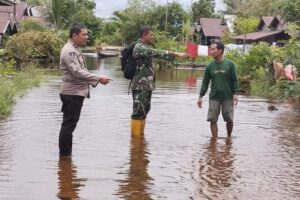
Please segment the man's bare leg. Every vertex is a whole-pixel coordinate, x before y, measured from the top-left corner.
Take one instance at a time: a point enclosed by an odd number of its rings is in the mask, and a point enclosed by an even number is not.
[[[211,122],[210,127],[212,135],[213,138],[217,138],[218,134],[218,127],[217,122]]]
[[[231,134],[233,130],[233,122],[227,122],[226,126],[227,130],[227,136],[230,137],[231,137]]]

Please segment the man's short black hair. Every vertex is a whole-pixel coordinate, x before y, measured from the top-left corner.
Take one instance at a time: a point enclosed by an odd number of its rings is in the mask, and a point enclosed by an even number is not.
[[[74,23],[73,23],[70,29],[69,36],[69,38],[72,38],[73,36],[73,34],[78,34],[80,33],[82,29],[86,29],[86,26],[83,24],[76,22]]]
[[[220,50],[221,48],[222,52],[223,55],[225,47],[223,43],[219,41],[214,41],[216,42],[212,42],[211,45],[215,44],[218,50],[219,49]]]
[[[153,31],[153,29],[151,27],[147,26],[143,26],[140,28],[140,32],[139,36],[141,37],[145,34],[151,31]]]

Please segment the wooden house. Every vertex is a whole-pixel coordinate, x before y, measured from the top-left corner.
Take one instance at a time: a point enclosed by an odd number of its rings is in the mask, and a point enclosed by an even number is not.
[[[226,31],[230,31],[229,30],[226,23],[225,23],[223,19],[215,18],[200,18],[199,22],[195,25],[194,32],[194,34],[198,39],[197,43],[201,45],[210,45],[212,41],[216,41],[221,40],[221,39],[224,35]]]
[[[1,46],[3,42],[3,37],[6,36],[12,35],[17,32],[17,27],[19,23],[23,20],[24,20],[24,17],[29,15],[28,7],[26,3],[22,2],[15,3],[11,1],[7,0],[0,0],[0,42]]]
[[[240,35],[233,37],[235,40],[237,44],[244,44],[242,43],[248,44],[260,42],[266,42],[270,44],[275,44],[279,45],[284,41],[289,39],[289,35],[283,31],[286,28],[287,24],[284,20],[282,20],[280,16],[276,16],[272,17],[268,16],[263,16],[258,24],[256,32],[248,33],[249,34]]]

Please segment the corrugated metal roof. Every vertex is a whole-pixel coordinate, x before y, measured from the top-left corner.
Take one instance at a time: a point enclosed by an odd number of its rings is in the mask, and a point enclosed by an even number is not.
[[[6,31],[9,25],[9,22],[0,22],[0,34],[4,34]]]
[[[222,19],[214,18],[201,18],[200,20],[200,24],[203,31],[205,35],[205,36],[222,37],[225,31],[229,29],[228,28],[227,25],[222,25]]]
[[[14,8],[13,6],[0,6],[0,21],[4,21],[9,20],[9,16],[13,16]],[[27,4],[25,3],[18,3],[16,6],[16,19],[19,23],[24,15],[24,14],[27,9]]]
[[[274,17],[268,16],[263,16],[262,19],[267,27],[269,27],[274,19]]]
[[[282,30],[276,30],[274,31],[263,31],[250,33],[246,34],[246,40],[256,40],[267,37],[269,36],[278,34],[282,32]],[[236,39],[244,40],[245,35],[239,35],[232,38]]]
[[[0,27],[0,33],[5,33],[6,29],[7,30],[9,24],[12,28],[15,24],[13,11],[14,13],[14,7],[12,6],[0,6],[0,23],[2,24]],[[17,3],[16,6],[16,21],[19,23],[23,19],[25,11],[27,10],[27,4],[25,3]]]

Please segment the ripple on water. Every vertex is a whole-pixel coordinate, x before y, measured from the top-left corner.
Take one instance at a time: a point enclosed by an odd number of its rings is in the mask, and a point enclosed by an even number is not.
[[[58,134],[62,117],[60,110],[61,104],[58,93],[60,80],[56,79],[33,90],[19,99],[10,118],[0,124],[0,199],[39,199],[43,194],[43,199],[56,199],[60,197],[83,199],[211,199],[237,199],[241,200],[256,199],[298,199],[299,193],[299,123],[299,113],[294,113],[279,105],[276,112],[267,112],[268,100],[241,96],[235,114],[235,126],[232,140],[226,139],[225,124],[221,117],[219,124],[219,138],[214,141],[210,139],[209,125],[206,121],[208,105],[208,97],[204,96],[204,108],[198,109],[196,103],[201,79],[196,74],[178,71],[158,72],[158,81],[154,92],[151,111],[147,119],[145,137],[137,140],[130,137],[130,118],[132,106],[131,92],[128,96],[129,81],[122,77],[120,67],[111,60],[105,60],[100,69],[93,71],[98,74],[104,74],[115,79],[111,84],[91,89],[91,99],[85,100],[80,121],[74,133],[73,155],[70,160],[61,161],[58,157]]]

